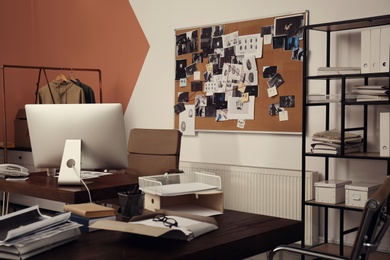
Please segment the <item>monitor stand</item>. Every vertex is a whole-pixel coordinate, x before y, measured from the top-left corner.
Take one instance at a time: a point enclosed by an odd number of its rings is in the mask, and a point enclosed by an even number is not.
[[[59,173],[58,182],[59,185],[82,185],[81,178],[81,139],[69,139],[66,140],[62,159]]]

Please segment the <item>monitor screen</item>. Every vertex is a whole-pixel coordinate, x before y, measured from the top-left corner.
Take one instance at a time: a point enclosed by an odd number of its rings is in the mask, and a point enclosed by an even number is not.
[[[104,103],[100,104],[29,104],[25,106],[34,164],[38,168],[53,168],[60,169],[65,147],[66,140],[80,140],[81,147],[80,162],[80,169],[93,170],[116,169],[126,169],[128,164],[127,157],[127,147],[123,113],[121,104],[113,104]]]

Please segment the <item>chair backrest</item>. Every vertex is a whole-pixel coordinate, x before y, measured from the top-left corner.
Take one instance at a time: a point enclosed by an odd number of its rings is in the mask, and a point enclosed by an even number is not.
[[[128,161],[129,165],[126,173],[138,176],[157,175],[163,174],[166,172],[173,172],[178,171],[180,157],[181,141],[182,135],[180,131],[173,129],[147,129],[135,128],[130,131],[128,146]]]
[[[366,202],[360,226],[354,244],[350,260],[351,259],[368,259],[369,254],[377,249],[390,223],[390,176],[388,176],[383,183],[370,199]]]

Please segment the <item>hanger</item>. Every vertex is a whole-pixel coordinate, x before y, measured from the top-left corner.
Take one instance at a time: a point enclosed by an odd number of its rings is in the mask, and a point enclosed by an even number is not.
[[[69,78],[71,81],[75,82],[78,81],[74,78],[73,74],[73,71],[71,67],[71,71],[69,77]]]
[[[56,80],[62,82],[67,82],[68,80],[64,74],[63,75],[62,70],[61,68],[61,72],[56,78]]]

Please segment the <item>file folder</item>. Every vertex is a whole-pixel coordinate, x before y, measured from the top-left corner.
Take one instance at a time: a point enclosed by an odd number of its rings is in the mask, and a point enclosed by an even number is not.
[[[370,48],[371,52],[370,55],[371,67],[370,72],[379,72],[380,68],[379,69],[380,53],[380,47],[381,29],[379,28],[374,28],[376,29],[371,29],[371,33],[370,40],[371,40],[370,44]]]
[[[390,157],[390,131],[389,133],[390,125],[390,112],[383,112],[381,113],[380,114],[380,156],[386,157]]]
[[[370,60],[371,46],[370,48],[371,40],[371,31],[369,30],[362,30],[361,33],[361,72],[364,73],[369,73],[370,71]]]
[[[380,72],[389,72],[389,68],[390,52],[390,27],[383,27],[382,29],[381,27],[380,40],[380,65],[379,63],[380,68]]]

